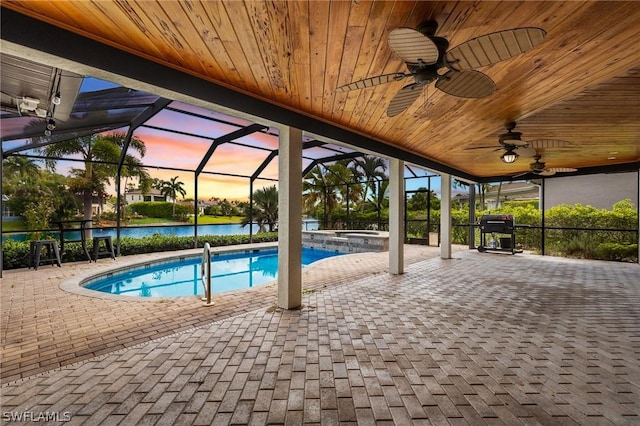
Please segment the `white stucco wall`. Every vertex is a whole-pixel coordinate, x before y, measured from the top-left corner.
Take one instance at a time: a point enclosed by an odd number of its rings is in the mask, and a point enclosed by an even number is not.
[[[638,172],[631,173],[605,174],[577,176],[569,176],[547,179],[545,181],[545,207],[548,208],[562,204],[576,204],[589,205],[601,209],[611,209],[613,204],[627,198],[631,200],[637,207],[638,203]]]

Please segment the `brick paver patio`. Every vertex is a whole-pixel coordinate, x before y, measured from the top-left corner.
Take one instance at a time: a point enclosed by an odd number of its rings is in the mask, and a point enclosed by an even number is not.
[[[215,308],[205,308],[194,298],[148,302],[122,302],[71,294],[58,289],[60,282],[84,274],[95,265],[80,264],[5,273],[2,285],[2,422],[11,423],[7,415],[54,413],[71,424],[505,424],[640,424],[640,269],[638,265],[552,258],[529,255],[510,256],[479,253],[458,248],[451,260],[439,260],[437,248],[408,246],[406,273],[397,277],[386,273],[386,254],[361,254],[330,259],[305,271],[304,307],[292,312],[272,308],[276,287],[265,287],[218,297]],[[97,268],[106,268],[111,261],[102,260]],[[132,260],[120,257],[118,265]]]

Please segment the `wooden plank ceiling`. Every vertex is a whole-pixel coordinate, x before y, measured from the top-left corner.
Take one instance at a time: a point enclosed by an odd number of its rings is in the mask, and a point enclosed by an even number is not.
[[[513,164],[504,164],[499,158],[502,152],[469,148],[495,145],[507,122],[516,121],[523,140],[558,139],[570,141],[571,147],[538,150],[549,167],[589,167],[640,161],[640,2],[578,1],[513,2],[509,1],[350,1],[110,1],[102,0],[63,2],[25,1],[3,2],[3,6],[158,62],[209,79],[398,146],[479,177],[514,174],[528,170],[532,158],[521,158]],[[387,105],[408,80],[343,93],[334,91],[337,87],[357,80],[386,73],[407,72],[406,64],[391,51],[387,42],[389,31],[399,27],[415,27],[427,18],[439,22],[438,36],[447,37],[451,48],[477,36],[516,27],[540,27],[548,33],[545,40],[535,49],[506,61],[479,69],[494,80],[498,89],[487,98],[466,100],[445,94],[430,84],[408,110],[390,119],[386,114]]]

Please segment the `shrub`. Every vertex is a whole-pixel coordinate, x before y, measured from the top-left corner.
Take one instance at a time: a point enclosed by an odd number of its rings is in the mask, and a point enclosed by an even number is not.
[[[134,203],[128,206],[129,211],[142,216],[158,218],[165,218],[169,219],[173,218],[173,203],[167,202],[137,202],[139,203]],[[194,210],[191,206],[180,204],[175,204],[175,213],[176,217],[186,218],[190,214],[192,214]]]
[[[613,261],[625,261],[634,262],[637,260],[638,252],[638,244],[622,244],[610,242],[608,243],[602,243],[597,246],[596,250],[598,259]]]
[[[120,241],[120,253],[125,256],[129,255],[189,249],[194,248],[194,237],[161,236],[156,234],[148,237],[136,238],[123,237]],[[3,266],[5,270],[28,267],[29,255],[29,241],[16,241],[8,239],[4,242],[3,251]],[[202,248],[207,241],[212,247],[219,246],[224,246],[249,243],[249,235],[205,235],[198,237],[198,247]],[[82,250],[81,243],[65,243],[65,251],[62,257],[62,262],[86,261],[86,257]],[[255,243],[263,242],[273,242],[278,240],[278,233],[263,233],[252,236]],[[87,247],[92,247],[92,241],[90,238],[87,242]]]

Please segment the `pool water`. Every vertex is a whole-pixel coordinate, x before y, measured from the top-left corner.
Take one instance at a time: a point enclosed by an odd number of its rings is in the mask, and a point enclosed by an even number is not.
[[[136,268],[100,278],[83,286],[88,289],[118,295],[138,297],[173,297],[205,294],[200,274],[201,266],[201,256],[195,256],[159,263],[142,265]],[[212,255],[211,276],[212,293],[250,288],[276,279],[278,266],[277,249]],[[342,254],[331,251],[303,248],[302,253],[302,266],[308,265],[318,260]]]

